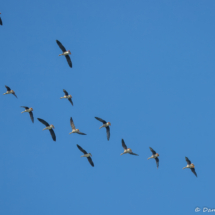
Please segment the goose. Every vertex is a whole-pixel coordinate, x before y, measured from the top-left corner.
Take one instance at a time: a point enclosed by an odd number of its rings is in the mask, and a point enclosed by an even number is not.
[[[133,153],[131,149],[129,147],[128,149],[123,139],[122,140],[122,147],[124,148],[124,152],[119,155],[122,155],[128,153],[132,155],[134,155],[138,156],[138,154]]]
[[[148,160],[152,158],[154,158],[156,160],[157,168],[159,167],[159,159],[158,158],[159,154],[157,152],[156,154],[156,150],[155,152],[151,147],[149,147],[152,153],[152,156],[148,158]]]
[[[30,108],[26,106],[20,106],[26,109],[20,113],[28,112],[33,123],[34,123],[34,119],[32,111],[33,111],[33,108],[32,107]]]
[[[60,41],[56,40],[57,43],[60,48],[63,52],[64,53],[58,55],[60,56],[64,55],[65,56],[70,67],[72,68],[72,62],[69,56],[69,53],[71,56],[71,54],[70,50],[67,51],[63,45],[62,45]]]
[[[68,93],[64,88],[63,91],[65,95],[59,99],[64,99],[64,98],[69,100],[72,105],[73,105],[72,98],[71,100],[72,96],[68,94]]]
[[[48,124],[45,120],[38,118],[37,119],[47,127],[42,130],[44,130],[48,129],[49,130],[53,140],[56,141],[56,136],[53,129],[55,128],[54,125],[51,124],[50,126],[49,123]]]
[[[80,132],[80,130],[75,128],[75,127],[72,117],[70,117],[70,124],[72,128],[72,131],[68,134],[75,133],[82,135],[87,135],[84,133]]]
[[[94,164],[91,157],[92,157],[92,154],[91,153],[87,153],[82,147],[77,144],[77,148],[78,147],[80,151],[84,153],[85,154],[80,157],[87,157],[88,160],[92,167],[93,166],[94,168]]]
[[[182,169],[188,168],[192,169],[191,170],[195,175],[197,178],[197,175],[195,171],[195,167],[193,163],[191,163],[191,161],[186,157],[185,156],[186,163],[187,161],[187,166]]]
[[[17,97],[14,91],[12,90],[11,89],[11,88],[5,85],[6,89],[7,89],[6,93],[2,94],[4,95],[9,94],[13,94],[17,99]]]
[[[99,121],[103,123],[103,125],[98,129],[102,129],[100,128],[105,127],[106,129],[107,136],[107,140],[111,139],[110,138],[110,127],[108,127],[112,124],[110,122],[106,122],[106,121],[98,117],[94,117]]]

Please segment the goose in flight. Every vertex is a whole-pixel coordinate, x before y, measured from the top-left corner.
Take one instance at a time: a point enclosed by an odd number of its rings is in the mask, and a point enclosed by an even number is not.
[[[10,89],[11,88],[5,85],[6,89],[7,89],[6,93],[2,94],[4,95],[9,94],[13,94],[17,99],[17,97],[14,91]]]
[[[148,158],[148,160],[152,158],[154,158],[156,161],[157,169],[159,166],[159,159],[158,158],[159,154],[157,152],[156,154],[156,150],[155,152],[151,147],[149,147],[152,153],[152,156]]]
[[[182,169],[188,168],[192,169],[191,170],[195,175],[197,178],[197,175],[195,171],[195,167],[193,163],[191,163],[191,161],[186,157],[185,156],[186,163],[187,161],[187,166]]]
[[[51,124],[50,126],[49,123],[48,124],[45,120],[38,118],[37,119],[47,127],[42,130],[44,130],[48,129],[49,130],[53,140],[56,141],[56,136],[53,129],[55,128],[54,125]]]
[[[57,43],[60,48],[63,52],[62,54],[59,54],[59,56],[64,55],[65,56],[70,67],[72,68],[72,62],[69,56],[69,53],[71,56],[71,54],[70,50],[67,51],[63,45],[62,45],[60,41],[56,40]]]
[[[71,116],[70,120],[70,124],[72,128],[72,131],[68,134],[75,133],[82,135],[86,135],[86,134],[79,131],[79,129],[76,129],[72,118]]]
[[[88,160],[92,167],[93,166],[94,168],[94,164],[91,157],[92,157],[92,154],[91,153],[87,153],[84,149],[77,144],[77,148],[78,147],[80,151],[84,153],[85,154],[80,157],[87,157]]]
[[[65,95],[59,99],[64,99],[64,98],[69,100],[72,105],[73,105],[72,96],[68,94],[68,93],[64,88],[63,91]]]
[[[30,108],[26,106],[20,106],[26,109],[20,113],[28,112],[33,123],[34,123],[34,119],[32,111],[33,111],[33,108],[32,107]]]
[[[108,127],[112,124],[110,122],[106,122],[106,121],[98,117],[94,117],[99,121],[103,123],[103,125],[98,129],[102,129],[100,128],[105,127],[106,129],[107,136],[107,140],[111,139],[110,138],[110,127]]]
[[[131,149],[129,147],[128,149],[123,139],[122,140],[122,147],[124,148],[124,152],[119,155],[122,155],[128,153],[132,155],[134,155],[138,156],[138,154],[133,153]]]

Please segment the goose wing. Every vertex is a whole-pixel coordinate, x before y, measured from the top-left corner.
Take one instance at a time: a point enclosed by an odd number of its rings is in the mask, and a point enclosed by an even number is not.
[[[155,158],[156,162],[157,168],[159,167],[159,161],[158,157]]]
[[[82,147],[77,144],[77,146],[81,152],[83,152],[84,154],[88,154],[87,153]]]
[[[47,127],[50,125],[44,120],[39,118],[38,118],[37,119]]]
[[[49,130],[53,140],[56,141],[56,136],[53,129],[51,129]]]
[[[95,117],[95,118],[104,124],[108,123],[104,120],[98,117]]]
[[[71,98],[68,99],[69,101],[72,105],[73,107],[73,102]]]
[[[69,95],[67,91],[64,89],[63,90],[64,93],[67,97]]]
[[[26,109],[29,109],[29,107],[25,106],[20,106]]]
[[[186,156],[185,159],[188,165],[189,164],[190,166],[191,162]]]
[[[152,154],[156,154],[156,150],[155,152],[151,147],[149,147],[152,153]]]
[[[70,117],[70,124],[73,130],[74,128],[75,130],[75,127],[72,117]]]
[[[79,132],[77,133],[81,135],[87,135],[85,133]]]
[[[108,125],[106,128],[107,138],[108,141],[110,138],[110,127]]]
[[[92,167],[93,166],[94,168],[94,164],[91,157],[87,157],[88,160]]]
[[[11,91],[11,88],[5,85],[5,86],[7,90],[7,91]]]
[[[128,153],[134,155],[139,156],[139,155],[132,152]]]
[[[14,93],[16,92],[11,93],[17,98],[16,94]]]
[[[71,59],[69,55],[64,56],[66,57],[68,64],[72,69],[72,63]]]
[[[127,147],[123,139],[122,140],[122,147],[125,149],[127,149]]]
[[[66,52],[66,49],[65,48],[60,41],[56,40],[57,43],[60,48],[63,52]]]
[[[34,123],[34,119],[32,111],[30,112],[29,113],[30,117],[33,123]]]
[[[195,171],[195,168],[191,168],[191,170],[195,175],[197,178],[197,175]]]

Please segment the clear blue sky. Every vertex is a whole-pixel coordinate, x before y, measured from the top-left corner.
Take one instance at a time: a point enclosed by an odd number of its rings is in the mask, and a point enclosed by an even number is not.
[[[117,0],[101,1],[96,0],[86,1],[45,1],[2,1],[0,10],[3,24],[0,28],[0,62],[1,77],[0,81],[1,99],[0,125],[1,129],[0,160],[0,214],[5,215],[82,215],[86,214],[101,215],[117,214],[130,215],[156,214],[163,215],[169,214],[182,215],[196,214],[194,210],[196,206],[215,208],[214,193],[215,109],[215,27],[215,0],[174,1],[170,0],[134,1],[121,1]],[[72,52],[73,69],[69,68],[65,58],[57,56],[62,52],[56,43],[56,39]],[[52,141],[49,131],[41,131],[45,127],[36,120],[37,116],[55,125],[56,142]],[[112,123],[110,141],[107,142],[105,128],[99,130],[101,123],[93,117],[100,117]],[[83,154],[77,149],[76,144],[91,152],[95,167],[91,167],[86,158],[79,158]],[[140,157],[129,155],[119,156],[123,151],[121,144],[121,138]],[[151,155],[150,146],[160,154],[160,166],[158,171],[154,160],[147,160]],[[195,164],[198,178],[188,169],[182,170],[186,164],[185,155]],[[20,114],[23,110],[20,106],[34,107],[35,124],[31,122],[28,113]],[[68,135],[71,130],[69,120],[73,116],[74,123],[86,136],[74,134]],[[68,101],[58,99],[64,95],[63,88],[73,96],[74,107]],[[4,85],[8,85],[16,92],[18,99],[11,95],[2,96],[6,90]]]

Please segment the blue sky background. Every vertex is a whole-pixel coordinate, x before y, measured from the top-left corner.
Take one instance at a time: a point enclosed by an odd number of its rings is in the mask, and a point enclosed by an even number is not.
[[[103,214],[141,214],[171,214],[178,215],[195,214],[195,207],[204,207],[215,208],[214,198],[215,102],[215,31],[214,27],[215,15],[215,1],[211,0],[174,1],[168,0],[136,1],[118,0],[100,1],[96,0],[86,1],[27,1],[12,1],[3,1],[0,9],[3,24],[0,28],[1,41],[0,62],[1,75],[0,84],[1,94],[7,91],[3,85],[8,85],[16,92],[18,99],[11,95],[1,96],[0,125],[1,129],[0,160],[0,213],[6,215],[15,215]],[[72,53],[73,69],[69,67],[64,57],[58,57],[61,51],[56,43],[56,38]],[[37,121],[37,116],[54,125],[57,141],[53,142],[48,131],[42,131],[44,125]],[[107,142],[105,128],[99,130],[101,123],[93,117],[100,117],[111,122],[111,140]],[[86,151],[91,152],[95,167],[91,167],[86,158],[79,158],[82,154],[75,145],[81,145]],[[154,160],[147,160],[151,155],[149,145],[160,154],[160,166],[158,171]],[[123,151],[121,144],[121,138],[139,157],[128,155],[119,156]],[[196,165],[197,179],[189,169],[181,170],[186,164],[185,155]],[[20,106],[34,107],[35,124],[31,123],[28,113],[20,114],[23,110]],[[71,130],[69,120],[72,116],[76,127],[88,135],[68,134]],[[74,107],[68,101],[58,99],[64,95],[63,88],[73,96]]]

